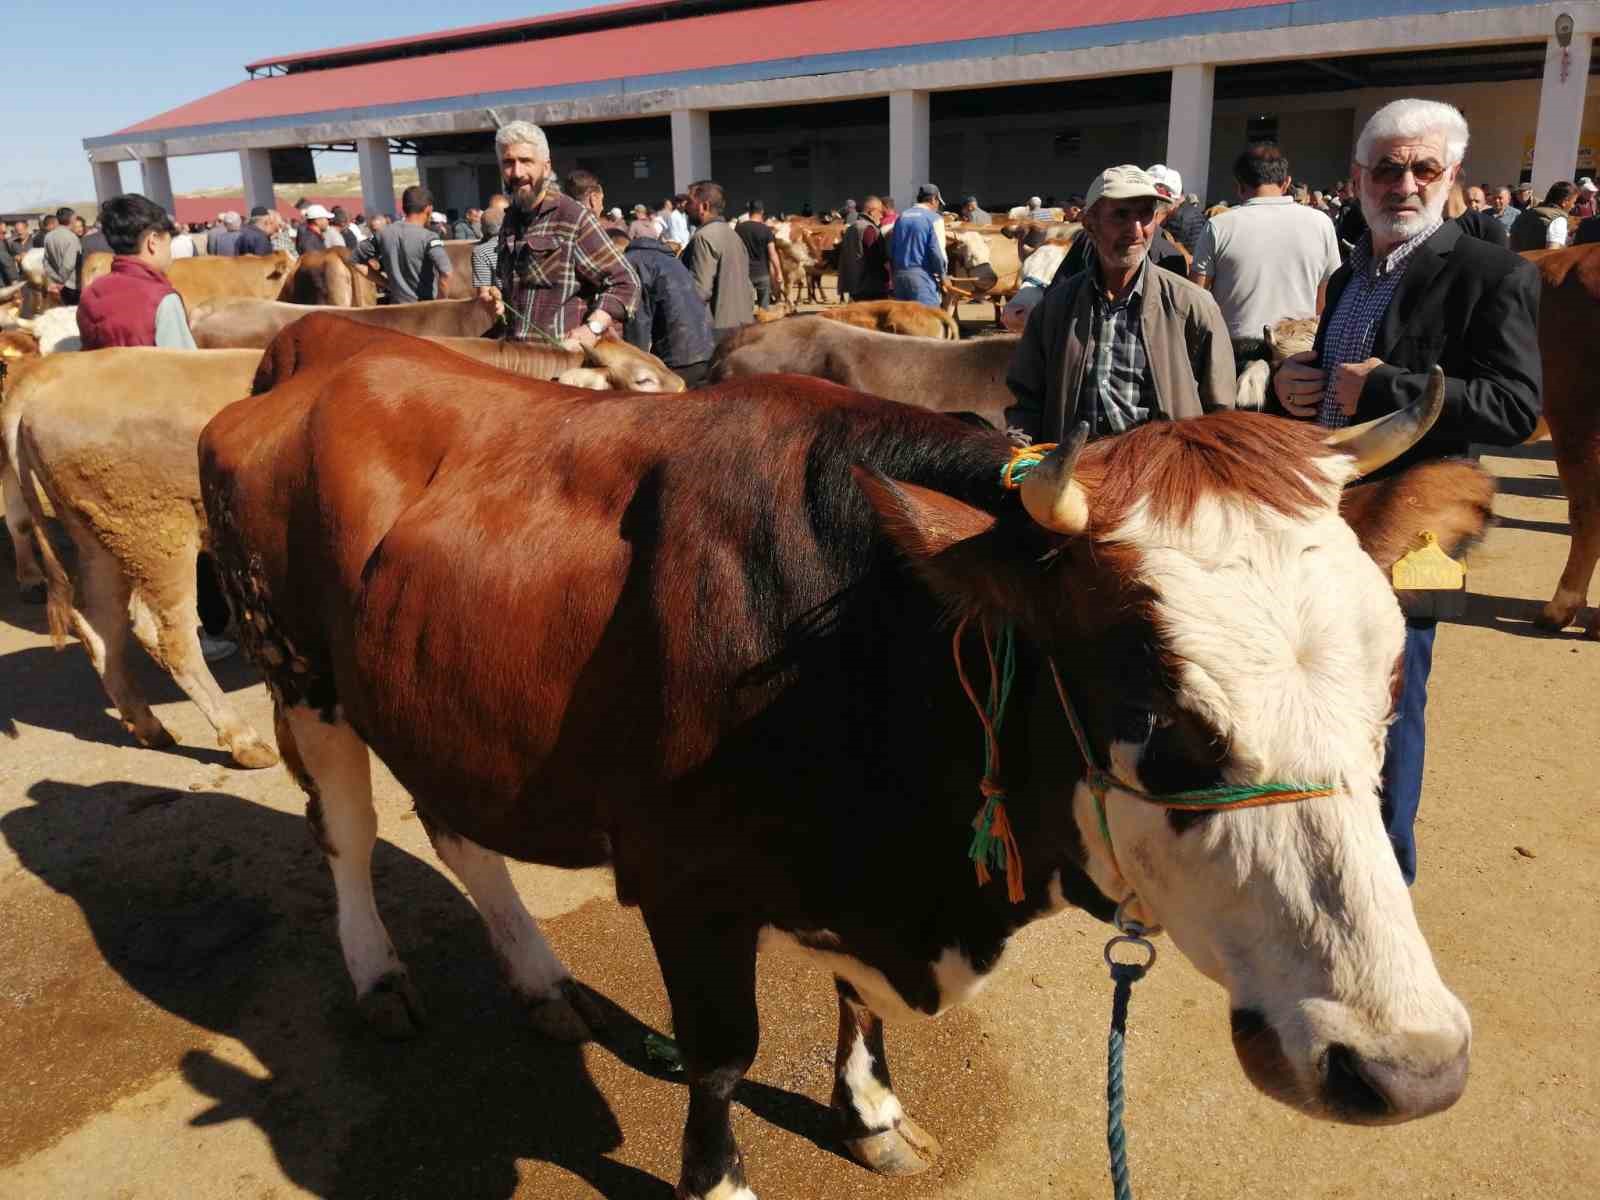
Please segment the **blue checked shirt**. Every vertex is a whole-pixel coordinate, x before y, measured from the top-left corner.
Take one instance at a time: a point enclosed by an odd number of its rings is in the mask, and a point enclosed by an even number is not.
[[[1330,428],[1346,427],[1350,420],[1336,400],[1336,368],[1342,365],[1369,359],[1378,328],[1397,289],[1409,259],[1419,247],[1441,227],[1443,221],[1434,221],[1388,254],[1381,262],[1374,262],[1370,231],[1362,236],[1350,255],[1351,276],[1329,320],[1321,357],[1321,367],[1326,373],[1326,383],[1318,414],[1318,424]]]
[[[1097,438],[1123,432],[1148,422],[1155,408],[1155,389],[1142,329],[1141,300],[1150,266],[1146,259],[1129,293],[1121,302],[1106,301],[1096,266],[1091,277],[1093,336],[1092,357],[1085,370],[1077,405],[1079,419],[1088,422],[1091,437]]]

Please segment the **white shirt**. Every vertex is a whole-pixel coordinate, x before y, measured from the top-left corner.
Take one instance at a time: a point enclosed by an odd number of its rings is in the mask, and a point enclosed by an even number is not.
[[[1546,234],[1546,248],[1558,248],[1563,247],[1567,244],[1569,225],[1568,218],[1560,217],[1552,220],[1547,227]]]
[[[1212,292],[1233,336],[1260,337],[1264,328],[1285,317],[1315,316],[1318,290],[1339,268],[1341,263],[1334,223],[1324,212],[1297,204],[1291,196],[1256,197],[1209,220],[1195,252],[1190,272],[1210,278]]]
[[[172,237],[171,246],[171,254],[174,259],[186,258],[195,256],[196,251],[191,238],[189,234],[177,234]]]

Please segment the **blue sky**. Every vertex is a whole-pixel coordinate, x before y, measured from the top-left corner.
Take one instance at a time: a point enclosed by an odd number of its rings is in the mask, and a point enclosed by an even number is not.
[[[197,0],[149,0],[148,4],[87,0],[56,6],[41,0],[0,3],[9,51],[0,78],[0,209],[31,207],[46,201],[93,199],[92,177],[80,140],[106,134],[246,79],[242,64],[261,57],[497,21],[586,6],[594,0],[482,0],[467,6],[399,0],[339,5],[322,0],[270,0],[265,4],[202,3]],[[175,191],[240,184],[236,154],[172,158],[169,165]],[[355,170],[355,156],[323,154],[318,161],[319,173]],[[123,164],[124,187],[139,188],[137,165]]]

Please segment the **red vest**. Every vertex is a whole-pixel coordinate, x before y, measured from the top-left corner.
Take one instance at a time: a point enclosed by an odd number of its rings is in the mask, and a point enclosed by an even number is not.
[[[95,279],[83,293],[76,313],[83,350],[123,346],[155,346],[156,310],[163,299],[176,291],[166,276],[134,257],[119,255],[114,258],[109,274]]]

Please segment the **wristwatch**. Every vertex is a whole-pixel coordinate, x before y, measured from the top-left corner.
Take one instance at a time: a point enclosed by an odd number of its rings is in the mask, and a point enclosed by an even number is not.
[[[597,337],[601,336],[607,327],[607,324],[597,318],[590,318],[586,323],[591,332]]]

